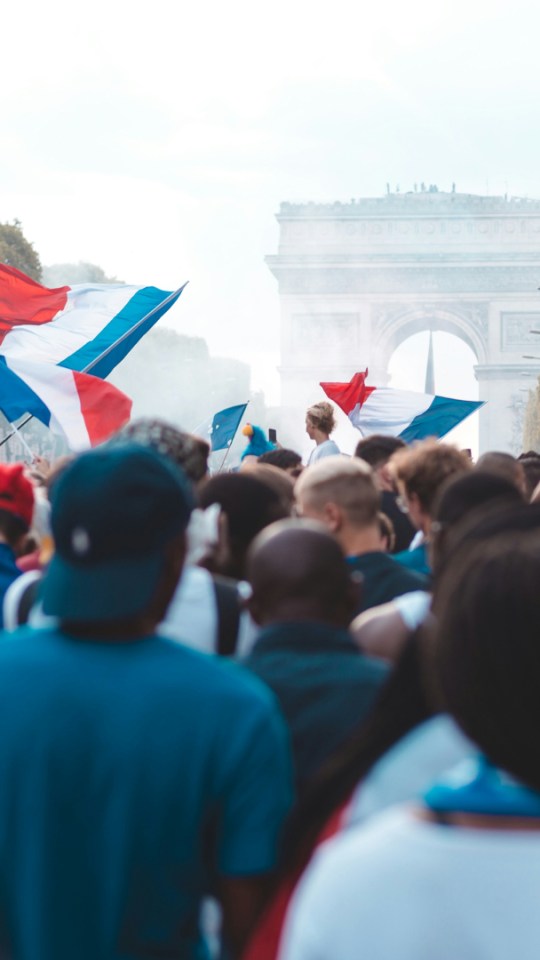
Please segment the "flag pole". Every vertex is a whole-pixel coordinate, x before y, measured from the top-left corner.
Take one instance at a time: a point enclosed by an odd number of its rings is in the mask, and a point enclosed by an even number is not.
[[[188,281],[158,304],[147,314],[113,343],[108,346],[100,355],[93,360],[80,372],[85,374],[91,372],[91,370],[123,342],[127,339],[139,328],[163,308],[173,303],[180,295],[187,285]]]
[[[234,436],[227,448],[225,455],[220,466],[218,470],[218,474],[222,472],[225,462],[227,458],[234,439]],[[236,437],[236,432],[235,435]]]
[[[93,360],[81,371],[76,371],[84,374],[88,373],[103,359],[137,330],[142,325],[154,316],[158,311],[172,303],[178,298],[189,282],[187,281],[183,285],[158,304],[147,314],[113,343],[108,346],[98,357]],[[12,423],[13,428],[12,432],[0,440],[0,447],[2,446],[17,433],[35,416],[31,414],[17,427]]]
[[[218,470],[218,474],[222,472],[225,463],[228,456],[233,443],[236,437],[240,424],[240,423],[244,416],[248,405],[250,401],[248,400],[245,406],[244,411],[239,421],[234,434],[226,450],[226,452],[221,464]]]
[[[17,436],[23,446],[26,450],[30,457],[30,462],[33,463],[35,456],[33,452],[29,446],[23,435],[20,431],[20,425],[18,428],[15,423],[8,421],[13,428],[13,432],[10,436],[18,435]]]

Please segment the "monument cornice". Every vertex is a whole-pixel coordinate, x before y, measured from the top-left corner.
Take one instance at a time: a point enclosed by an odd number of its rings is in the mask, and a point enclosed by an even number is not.
[[[430,267],[443,265],[460,269],[465,265],[475,266],[487,266],[498,264],[513,269],[515,264],[537,268],[540,266],[540,245],[538,250],[525,253],[519,251],[511,252],[495,251],[487,256],[485,251],[450,252],[388,253],[356,254],[326,253],[318,254],[282,253],[266,256],[265,261],[271,270],[278,269],[321,269],[319,267],[370,268],[374,265],[404,268],[421,266]]]
[[[492,196],[482,196],[470,194],[425,191],[425,192],[390,193],[382,197],[360,198],[344,202],[338,201],[323,203],[309,202],[305,203],[283,202],[277,215],[278,221],[305,219],[353,219],[365,216],[402,216],[411,217],[453,215],[477,217],[482,216],[537,216],[540,212],[540,200],[518,197]]]
[[[281,295],[382,294],[400,293],[409,291],[419,293],[458,293],[462,295],[473,293],[495,294],[500,293],[529,294],[536,297],[540,279],[540,265],[516,266],[506,270],[498,266],[462,266],[459,271],[447,266],[428,266],[416,265],[401,269],[396,263],[362,269],[358,267],[321,266],[316,271],[297,267],[277,267],[272,270],[279,281]]]
[[[532,365],[522,364],[502,364],[481,364],[474,367],[475,376],[477,380],[495,380],[506,379],[515,380],[521,378],[525,381],[527,379],[534,381],[535,375],[540,375],[540,365],[536,367]],[[531,388],[536,384],[531,383]]]

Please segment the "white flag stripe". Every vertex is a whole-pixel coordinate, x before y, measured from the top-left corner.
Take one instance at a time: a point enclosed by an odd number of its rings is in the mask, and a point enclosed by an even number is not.
[[[416,417],[428,410],[434,399],[433,395],[396,390],[389,388],[382,387],[374,390],[365,401],[361,407],[357,405],[350,415],[351,422],[365,434],[378,433],[396,436],[405,430]]]
[[[87,428],[82,414],[79,396],[72,371],[66,368],[55,366],[46,367],[42,364],[18,360],[9,357],[6,362],[10,369],[24,380],[33,391],[40,397],[51,412],[50,429],[54,432],[63,434],[72,450],[79,451],[91,447]]]
[[[68,292],[66,307],[56,315],[52,321],[41,325],[25,324],[14,327],[5,334],[0,352],[7,357],[19,358],[23,360],[29,356],[34,360],[56,364],[70,356],[97,336],[141,288],[136,286],[120,284],[99,285],[81,284]]]

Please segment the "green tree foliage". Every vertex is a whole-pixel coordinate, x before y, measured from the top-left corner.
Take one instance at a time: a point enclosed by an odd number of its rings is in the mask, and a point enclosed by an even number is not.
[[[15,219],[12,223],[0,223],[0,262],[16,268],[37,281],[41,281],[42,269],[39,257],[33,246],[24,236],[21,223]]]
[[[534,450],[540,453],[540,377],[539,379],[536,388],[530,391],[527,405],[525,411],[523,441],[523,450]]]
[[[44,266],[42,272],[43,282],[47,287],[54,288],[66,285],[89,283],[120,283],[119,278],[107,276],[103,268],[98,265],[84,261],[80,261],[76,263],[62,263]]]

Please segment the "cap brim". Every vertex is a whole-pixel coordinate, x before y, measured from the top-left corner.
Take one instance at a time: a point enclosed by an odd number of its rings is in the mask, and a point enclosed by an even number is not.
[[[150,602],[157,586],[163,567],[163,551],[153,554],[146,554],[142,557],[110,561],[94,565],[75,564],[68,562],[56,553],[53,557],[43,580],[40,593],[44,613],[62,620],[78,622],[117,620],[134,616],[143,612]]]

